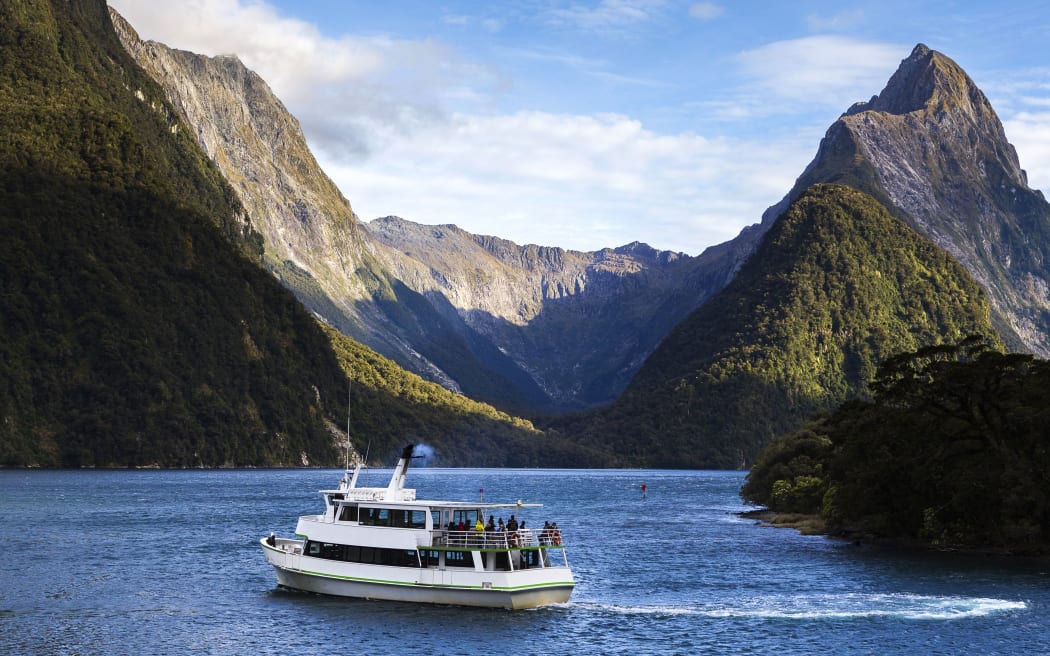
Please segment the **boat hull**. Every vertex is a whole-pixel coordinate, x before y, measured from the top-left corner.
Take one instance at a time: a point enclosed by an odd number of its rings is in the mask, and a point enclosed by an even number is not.
[[[342,597],[435,604],[514,609],[523,609],[568,602],[574,586],[570,573],[564,581],[568,568],[550,568],[545,572],[521,572],[531,580],[483,581],[493,578],[492,574],[470,570],[452,572],[411,568],[389,567],[380,572],[373,568],[359,570],[359,575],[352,575],[341,565],[282,551],[263,543],[266,558],[275,569],[278,586],[290,589]],[[427,583],[426,578],[451,578],[449,583]],[[317,571],[326,568],[332,571]]]

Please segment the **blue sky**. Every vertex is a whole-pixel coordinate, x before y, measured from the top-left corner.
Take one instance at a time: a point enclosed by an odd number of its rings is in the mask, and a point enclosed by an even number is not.
[[[205,55],[234,54],[263,77],[301,123],[314,154],[364,221],[389,214],[426,224],[454,223],[469,231],[529,243],[592,251],[640,240],[657,248],[694,253],[731,238],[784,195],[814,155],[823,132],[853,103],[879,93],[902,59],[921,41],[957,61],[991,99],[1034,187],[1050,193],[1050,12],[1045,2],[773,2],[704,2],[665,0],[522,0],[517,2],[220,0],[109,0],[144,37]]]

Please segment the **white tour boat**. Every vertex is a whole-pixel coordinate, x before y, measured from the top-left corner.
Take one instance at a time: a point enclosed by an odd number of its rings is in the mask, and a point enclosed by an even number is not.
[[[360,465],[345,474],[337,489],[323,490],[324,514],[300,516],[294,538],[263,537],[260,541],[267,560],[275,568],[278,584],[286,588],[347,597],[517,609],[567,602],[575,584],[558,526],[498,531],[476,529],[477,522],[502,512],[515,512],[541,504],[464,502],[416,500],[415,490],[403,488],[414,446],[405,447],[387,487],[356,487]]]

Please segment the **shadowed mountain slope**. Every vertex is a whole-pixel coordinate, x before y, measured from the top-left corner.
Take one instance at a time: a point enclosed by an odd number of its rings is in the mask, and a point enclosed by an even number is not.
[[[55,466],[139,466],[300,465],[334,460],[332,439],[322,420],[332,395],[346,384],[325,336],[296,300],[258,266],[262,242],[232,190],[190,137],[155,83],[128,57],[112,31],[104,2],[25,1],[0,4],[0,257],[0,464]]]
[[[208,58],[143,40],[114,11],[113,22],[128,51],[162,85],[174,105],[238,193],[265,239],[267,264],[309,309],[343,331],[411,370],[450,389],[521,413],[556,412],[610,402],[622,391],[646,357],[673,326],[711,294],[722,287],[750,251],[759,232],[752,229],[730,244],[715,247],[696,258],[634,244],[588,253],[531,245],[521,246],[495,237],[472,235],[453,226],[424,226],[391,216],[359,224],[348,203],[316,164],[298,124],[260,78],[231,56]]]

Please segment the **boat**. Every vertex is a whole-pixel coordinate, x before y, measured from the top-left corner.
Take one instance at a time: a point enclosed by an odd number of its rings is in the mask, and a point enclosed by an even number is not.
[[[542,507],[535,503],[494,503],[458,501],[418,500],[414,489],[403,487],[416,446],[406,445],[386,487],[357,487],[361,464],[347,470],[336,488],[319,491],[325,503],[322,514],[299,516],[294,538],[277,538],[273,533],[259,540],[267,561],[274,567],[279,587],[336,596],[381,600],[514,609],[521,609],[568,602],[575,584],[560,530],[555,523],[538,528],[520,528],[508,520],[506,530],[484,530],[487,517],[520,514],[523,509]]]

